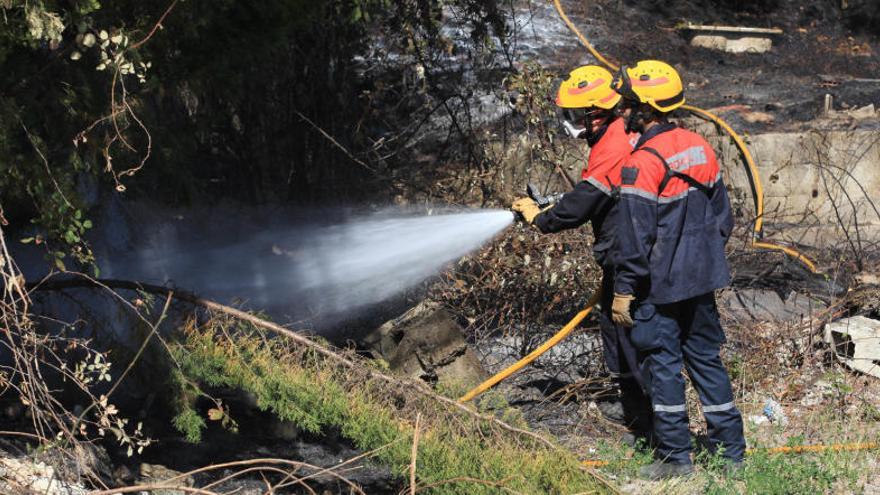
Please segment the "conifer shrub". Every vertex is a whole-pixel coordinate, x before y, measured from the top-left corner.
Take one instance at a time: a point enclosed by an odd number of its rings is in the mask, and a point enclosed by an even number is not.
[[[580,466],[578,459],[569,451],[550,447],[529,436],[501,429],[493,422],[470,415],[413,388],[401,387],[373,378],[368,362],[353,355],[347,357],[357,363],[356,368],[342,367],[311,350],[301,348],[281,337],[272,337],[249,325],[223,318],[216,318],[201,326],[191,322],[184,328],[180,340],[172,345],[172,353],[179,367],[172,377],[176,391],[177,416],[173,424],[191,441],[198,442],[207,424],[203,417],[218,418],[216,410],[207,413],[198,409],[198,397],[207,395],[204,391],[224,388],[241,390],[253,396],[257,407],[314,434],[338,433],[363,452],[375,451],[371,458],[400,475],[402,485],[410,467],[416,417],[420,424],[416,474],[418,485],[429,493],[448,494],[485,494],[512,491],[523,493],[577,493],[601,491],[602,485]]]

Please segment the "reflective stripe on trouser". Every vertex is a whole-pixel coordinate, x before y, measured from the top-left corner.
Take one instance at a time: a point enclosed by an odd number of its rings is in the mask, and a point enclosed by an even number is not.
[[[689,463],[691,448],[685,397],[685,383],[681,370],[685,367],[700,398],[707,423],[707,432],[712,450],[723,448],[723,457],[741,461],[744,455],[745,447],[741,414],[734,405],[730,379],[719,356],[720,346],[725,340],[715,305],[714,294],[710,293],[669,305],[641,304],[634,313],[634,326],[630,336],[639,353],[639,364],[647,384],[654,411],[654,434],[658,444],[656,452],[659,459],[674,463]]]
[[[603,343],[603,354],[608,370],[616,376],[621,396],[621,400],[627,420],[634,429],[641,430],[646,430],[650,428],[651,418],[650,402],[646,394],[646,384],[639,370],[638,353],[629,339],[628,331],[614,324],[611,318],[611,308],[613,297],[613,272],[611,267],[605,266],[603,270],[603,292],[601,302],[602,310],[599,314],[599,321],[600,331]]]

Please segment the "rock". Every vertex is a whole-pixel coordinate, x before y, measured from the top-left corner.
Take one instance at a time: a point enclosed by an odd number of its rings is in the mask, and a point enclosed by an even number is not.
[[[737,288],[723,291],[719,295],[719,304],[730,311],[736,320],[745,321],[798,321],[809,317],[812,312],[821,311],[827,307],[824,303],[812,299],[804,295],[793,291],[784,301],[776,291],[765,289],[749,289]]]
[[[434,383],[438,382],[469,385],[476,384],[483,380],[487,375],[474,353],[467,345],[460,327],[449,314],[436,303],[422,302],[396,319],[385,323],[366,337],[364,342],[374,355],[387,361],[391,369],[397,373]]]
[[[854,276],[854,280],[861,285],[880,285],[880,277],[878,274],[869,272],[860,272]]]
[[[11,457],[5,457],[0,452],[0,493],[22,493],[23,488],[25,493],[39,493],[43,495],[84,495],[89,492],[83,486],[68,482],[60,478],[54,468],[42,462],[38,462],[26,457],[15,458]]]
[[[836,357],[850,368],[872,376],[880,378],[880,321],[861,316],[841,319],[828,324],[825,329],[825,340],[832,348]]]
[[[165,481],[180,475],[181,473],[162,465],[143,463],[140,467],[140,482],[146,484],[159,483],[157,484],[186,487],[192,487],[194,483],[193,477],[185,477],[166,483]],[[151,492],[156,495],[185,495],[186,492],[182,490],[164,489]]]
[[[855,109],[846,112],[849,116],[857,120],[869,119],[876,117],[876,113],[875,108],[873,103],[868,105]]]

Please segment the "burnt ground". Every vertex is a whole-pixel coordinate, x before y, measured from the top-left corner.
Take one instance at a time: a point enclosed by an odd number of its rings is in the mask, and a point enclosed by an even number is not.
[[[767,112],[774,117],[772,122],[749,122],[728,111],[723,114],[735,128],[749,132],[779,131],[804,126],[817,117],[822,108],[825,94],[831,94],[838,110],[880,103],[880,82],[858,82],[857,78],[876,79],[880,74],[880,42],[878,24],[869,22],[876,14],[877,6],[852,2],[847,10],[840,10],[838,2],[825,1],[803,2],[780,0],[765,2],[734,2],[699,0],[668,2],[656,0],[605,0],[597,2],[563,2],[570,17],[583,31],[586,26],[595,26],[601,29],[599,37],[590,40],[602,54],[624,64],[651,58],[664,60],[676,66],[683,74],[689,103],[706,109],[746,104],[753,111]],[[777,27],[785,32],[775,38],[772,51],[762,54],[733,54],[702,48],[691,47],[683,34],[674,27],[687,22],[752,27]],[[561,69],[584,62],[583,49],[566,49],[553,63]]]

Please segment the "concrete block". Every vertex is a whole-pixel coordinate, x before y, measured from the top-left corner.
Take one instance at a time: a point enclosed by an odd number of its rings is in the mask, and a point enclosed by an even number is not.
[[[825,340],[833,349],[838,359],[849,367],[853,369],[872,376],[880,378],[880,321],[861,316],[857,316],[839,320],[828,324],[825,329]]]
[[[768,38],[748,37],[744,37],[736,39],[728,39],[725,51],[732,53],[764,53],[769,51],[772,47],[772,40]]]
[[[769,51],[772,47],[772,41],[770,38],[747,36],[736,38],[730,38],[726,36],[718,35],[713,35],[701,34],[693,37],[690,42],[692,46],[718,50],[730,53],[764,53]]]

